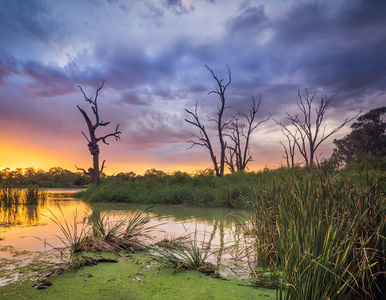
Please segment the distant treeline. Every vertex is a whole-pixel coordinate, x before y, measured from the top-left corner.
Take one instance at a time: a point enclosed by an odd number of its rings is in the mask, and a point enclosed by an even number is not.
[[[49,169],[49,171],[45,171],[41,169],[36,169],[32,167],[27,168],[17,168],[14,170],[10,170],[10,168],[6,168],[0,171],[0,184],[10,186],[19,186],[23,187],[32,185],[36,185],[40,187],[67,187],[84,186],[90,183],[89,175],[88,177],[81,172],[75,172],[75,173],[60,167],[54,167]]]
[[[7,168],[0,170],[0,184],[10,186],[19,186],[23,187],[33,185],[50,188],[51,187],[71,187],[84,186],[90,184],[91,180],[90,176],[80,171],[74,172],[58,167],[50,168],[48,172],[39,168],[28,167],[30,168],[17,168],[14,170]],[[158,177],[167,175],[164,171],[153,169],[148,170],[142,175],[138,175],[133,172],[121,172],[117,174],[107,175],[104,173],[101,174],[102,180],[117,179],[128,181],[139,181],[151,177]],[[178,174],[182,172],[177,171],[174,173]],[[186,176],[191,176],[186,173],[185,172]]]
[[[91,183],[91,177],[80,171],[74,172],[58,167],[53,167],[47,171],[30,167],[28,168],[16,168],[14,171],[7,168],[0,170],[0,185],[24,187],[32,185],[49,188],[56,187],[72,187],[85,186]],[[132,171],[128,172],[122,172],[111,175],[101,174],[101,183],[113,180],[132,182],[148,181],[149,179],[162,178],[164,182],[166,179],[179,182],[182,180],[184,182],[203,177],[211,177],[215,176],[214,170],[199,170],[192,174],[185,172],[177,171],[169,173],[152,168],[148,170],[142,175],[138,175]],[[332,158],[323,162],[316,168],[323,172],[352,171],[359,172],[363,172],[376,169],[382,172],[386,171],[386,163],[385,159],[368,156],[357,160],[348,165],[343,168]],[[309,169],[309,167],[302,168],[299,166],[294,169]],[[285,166],[279,169],[287,169]],[[271,170],[267,168],[263,171]]]

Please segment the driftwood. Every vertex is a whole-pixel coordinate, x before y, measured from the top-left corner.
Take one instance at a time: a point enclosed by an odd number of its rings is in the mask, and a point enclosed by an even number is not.
[[[85,256],[81,256],[83,259],[83,265],[89,266],[96,265],[101,262],[112,262],[117,263],[118,261],[119,260],[103,258],[99,259],[94,259],[90,257]]]
[[[46,280],[43,281],[38,283],[37,283],[33,285],[33,288],[40,289],[46,289],[53,284],[50,281]]]

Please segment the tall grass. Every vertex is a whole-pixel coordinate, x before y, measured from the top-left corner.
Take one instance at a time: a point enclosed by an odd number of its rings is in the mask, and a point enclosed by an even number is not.
[[[154,252],[152,256],[154,260],[164,265],[170,266],[179,270],[184,270],[189,269],[198,270],[204,273],[210,274],[211,273],[215,273],[217,270],[215,266],[207,261],[212,254],[209,248],[204,247],[206,232],[204,232],[202,241],[199,240],[197,226],[193,234],[186,234],[177,238],[159,243],[157,244],[161,247],[154,247],[152,248]]]
[[[44,190],[40,188],[37,186],[29,186],[25,191],[25,196],[26,204],[37,204],[39,200],[43,200],[44,201],[46,197]]]
[[[1,187],[0,190],[0,203],[2,207],[8,207],[13,205],[17,205],[20,201],[20,199],[22,195],[22,191],[19,189],[10,188],[6,187]]]
[[[49,213],[52,215],[47,217],[58,226],[63,236],[55,235],[63,244],[65,248],[69,250],[71,256],[75,253],[83,251],[86,239],[89,235],[90,230],[87,226],[87,223],[85,219],[79,223],[81,223],[80,230],[78,225],[77,210],[73,214],[73,222],[71,223],[66,219],[62,210],[60,206],[57,205],[63,220],[60,220],[58,216],[56,215],[48,208]],[[47,241],[48,236],[44,241],[45,245],[51,246]]]
[[[300,178],[293,177],[284,179],[275,178],[270,185],[255,190],[255,199],[253,203],[254,216],[247,221],[248,231],[253,234],[255,260],[265,267],[270,267],[282,271],[282,279],[285,285],[280,298],[291,299],[343,299],[355,293],[370,299],[375,299],[384,293],[385,277],[381,272],[385,265],[385,242],[382,238],[385,228],[385,178],[373,178],[367,182],[367,186],[353,185],[350,181],[335,177],[316,176],[312,174],[306,177]]]
[[[73,221],[71,222],[66,219],[62,210],[58,204],[60,215],[56,215],[49,209],[50,214],[49,219],[57,225],[63,235],[54,235],[61,241],[64,246],[64,250],[68,250],[70,259],[78,252],[87,251],[99,252],[100,251],[116,253],[123,250],[139,250],[143,251],[147,249],[141,239],[149,237],[149,232],[157,227],[149,224],[152,219],[149,209],[135,211],[133,215],[129,216],[121,214],[116,218],[111,221],[109,212],[102,212],[98,207],[93,206],[91,211],[86,211],[86,216],[79,222],[76,210],[73,214]],[[53,247],[48,241],[48,236],[44,240],[44,244]]]
[[[0,187],[0,223],[9,226],[19,225],[25,223],[29,223],[36,222],[40,219],[39,210],[45,203],[45,195],[44,191],[40,189],[35,187],[31,187],[27,189],[21,189],[4,187]]]
[[[5,187],[0,187],[0,204],[3,206],[8,206],[22,204],[38,204],[38,200],[45,200],[46,196],[44,190],[36,186],[29,186],[28,188],[24,189],[13,188]]]
[[[109,240],[118,235],[122,233],[123,229],[124,228],[128,218],[122,214],[118,216],[117,220],[110,220],[110,213],[107,211],[101,211],[98,206],[92,205],[91,207],[91,211],[87,211],[88,224],[91,224],[92,234],[93,237],[100,237],[106,240]]]

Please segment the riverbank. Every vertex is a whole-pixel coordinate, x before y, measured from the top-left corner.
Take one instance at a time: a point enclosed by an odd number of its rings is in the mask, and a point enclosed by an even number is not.
[[[179,205],[201,207],[216,207],[244,209],[256,200],[255,194],[261,194],[271,189],[274,184],[280,193],[286,187],[288,182],[311,182],[315,180],[327,180],[332,179],[343,186],[357,185],[361,188],[367,188],[369,178],[378,178],[385,175],[383,171],[376,170],[360,172],[351,170],[331,171],[327,172],[316,168],[305,168],[296,167],[292,168],[267,169],[257,172],[238,172],[226,175],[222,177],[217,177],[210,173],[198,173],[194,175],[178,172],[173,174],[159,173],[152,174],[142,178],[115,177],[103,178],[100,185],[96,186],[92,185],[87,186],[87,190],[74,194],[74,197],[91,202],[114,202],[129,203]]]
[[[9,299],[87,299],[205,299],[275,299],[276,290],[260,288],[249,286],[247,280],[226,279],[214,278],[196,271],[190,270],[179,272],[172,268],[163,268],[153,262],[148,254],[143,252],[123,253],[119,257],[105,253],[102,257],[118,259],[119,263],[100,263],[94,266],[85,266],[75,271],[70,271],[47,279],[53,284],[46,289],[40,289],[32,288],[33,282],[29,279],[8,284],[0,288],[0,298]],[[93,256],[99,259],[100,255]]]

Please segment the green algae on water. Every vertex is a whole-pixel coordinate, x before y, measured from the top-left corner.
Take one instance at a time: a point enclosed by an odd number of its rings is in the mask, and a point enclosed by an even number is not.
[[[13,299],[140,299],[259,299],[274,299],[276,291],[268,289],[255,288],[234,280],[230,281],[212,278],[197,271],[190,270],[176,273],[173,268],[161,268],[151,261],[148,253],[138,253],[122,254],[118,257],[104,253],[102,257],[119,259],[119,263],[100,263],[95,266],[82,267],[75,272],[71,271],[48,279],[53,284],[49,288],[42,290],[33,289],[31,281],[15,282],[0,288],[0,298]]]

